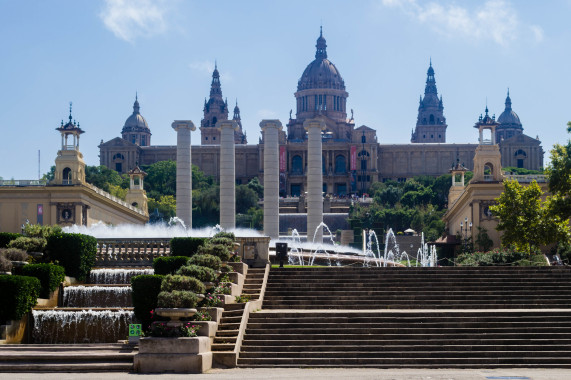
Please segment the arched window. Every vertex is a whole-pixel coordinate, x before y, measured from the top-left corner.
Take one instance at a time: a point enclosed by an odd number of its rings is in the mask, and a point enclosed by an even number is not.
[[[515,152],[514,156],[523,156],[524,158],[528,156],[527,155],[526,152],[521,149],[519,149]]]
[[[335,159],[335,174],[345,174],[346,172],[346,160],[345,156],[341,155],[337,155]]]
[[[71,184],[72,176],[71,169],[68,167],[67,167],[63,169],[62,176],[62,184],[66,185],[70,185]]]
[[[296,155],[292,157],[292,166],[291,173],[300,175],[303,174],[302,157],[298,155]]]
[[[524,160],[525,160],[527,156],[526,152],[521,149],[518,149],[515,153],[514,155],[516,159],[516,163],[518,168],[524,168]]]
[[[431,114],[429,118],[429,122],[432,126],[435,122],[435,119],[433,114]]]
[[[212,126],[215,127],[217,122],[217,118],[215,117],[213,117],[212,122]]]
[[[118,153],[113,156],[113,160],[124,160],[124,155],[120,153]]]
[[[487,181],[493,181],[494,173],[493,165],[490,163],[486,163],[484,166],[484,180]]]

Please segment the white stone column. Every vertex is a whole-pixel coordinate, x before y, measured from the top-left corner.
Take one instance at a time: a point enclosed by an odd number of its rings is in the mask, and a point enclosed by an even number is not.
[[[278,136],[283,127],[279,120],[261,120],[260,125],[264,135],[263,139],[264,143],[264,156],[263,160],[264,166],[264,213],[263,226],[264,234],[274,239],[279,238],[279,140]]]
[[[220,226],[226,230],[231,230],[235,229],[236,202],[235,199],[235,155],[234,132],[238,127],[237,123],[233,120],[218,121],[216,126],[220,132]]]
[[[177,133],[177,148],[176,171],[176,214],[184,223],[188,229],[192,228],[192,186],[191,151],[191,131],[197,130],[192,121],[188,120],[176,120],[172,123],[172,127]]]
[[[325,129],[325,122],[321,119],[309,119],[304,122],[304,127],[308,133],[308,151],[307,155],[308,159],[307,166],[307,233],[308,234],[307,241],[311,242],[317,228],[323,221],[323,185],[322,162],[322,142],[321,131]],[[323,240],[323,230],[320,228],[315,237],[315,242],[321,243]]]

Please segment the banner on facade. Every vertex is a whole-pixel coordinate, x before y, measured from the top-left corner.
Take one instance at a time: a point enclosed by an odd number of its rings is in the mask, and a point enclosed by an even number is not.
[[[286,171],[286,153],[285,146],[280,146],[279,149],[279,171],[283,173],[287,172]]]
[[[42,225],[43,225],[43,216],[44,212],[43,208],[43,204],[38,204],[37,207],[37,224]]]
[[[357,147],[355,146],[351,146],[350,155],[350,170],[352,171],[357,170],[357,151],[356,153]]]

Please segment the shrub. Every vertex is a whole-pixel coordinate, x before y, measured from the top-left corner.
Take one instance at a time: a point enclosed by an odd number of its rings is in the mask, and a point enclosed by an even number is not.
[[[515,265],[513,266],[529,265],[532,260],[535,264],[530,265],[546,265],[543,255],[539,255],[541,259],[534,258],[535,254],[530,256],[525,253],[519,252],[512,248],[505,249],[496,249],[486,252],[481,252],[477,251],[472,253],[464,253],[459,255],[456,259],[456,265],[463,266],[492,266]]]
[[[179,290],[175,290],[171,292],[163,291],[159,292],[157,306],[161,308],[194,308],[198,305],[199,300],[196,294],[190,291]]]
[[[183,237],[176,237],[171,239],[170,244],[170,252],[171,256],[185,256],[190,257],[197,253],[199,247],[205,245],[208,240],[207,238]]]
[[[183,291],[190,291],[195,293],[202,294],[205,292],[205,287],[203,283],[199,280],[193,277],[184,276],[178,275],[167,275],[163,280],[161,284],[161,291],[171,292],[176,290]]]
[[[200,328],[200,326],[196,326],[189,322],[185,322],[180,325],[175,326],[171,326],[165,322],[157,322],[152,324],[147,336],[156,337],[197,337],[197,332]]]
[[[43,226],[38,224],[28,224],[30,223],[24,225],[23,232],[24,235],[30,237],[35,237],[47,239],[54,234],[62,234],[62,228],[57,225],[47,225]]]
[[[208,307],[217,307],[222,306],[223,302],[221,297],[220,296],[215,294],[207,293],[201,303],[201,306]]]
[[[23,250],[27,252],[43,252],[46,247],[47,242],[45,238],[39,237],[32,237],[20,236],[14,240],[10,241],[7,246],[9,248],[15,248]]]
[[[173,274],[183,266],[186,265],[189,259],[187,256],[168,256],[164,257],[159,257],[154,259],[153,262],[154,274],[164,275]]]
[[[219,238],[228,238],[235,242],[236,239],[235,234],[231,232],[222,231],[217,233],[212,237],[212,239]]]
[[[226,246],[230,248],[233,248],[233,241],[231,238],[225,237],[214,237],[216,238],[212,238],[209,242],[210,245],[216,245],[221,244]]]
[[[27,261],[28,259],[28,254],[23,250],[16,248],[6,248],[4,249],[0,249],[0,255],[4,256],[7,259],[11,261]]]
[[[15,320],[19,320],[35,306],[40,292],[41,286],[40,282],[37,278],[31,277],[11,275],[0,275],[0,321]]]
[[[186,276],[193,277],[203,282],[215,282],[217,278],[217,274],[216,271],[210,268],[194,265],[187,265],[189,266],[184,266],[179,269],[176,273],[180,275]]]
[[[9,242],[23,235],[16,233],[4,232],[0,232],[0,248],[6,248]]]
[[[229,260],[231,256],[231,253],[227,246],[222,244],[210,245],[211,244],[199,247],[198,252],[199,255],[209,254],[215,256],[219,257],[221,260],[225,262]]]
[[[38,278],[40,281],[41,285],[40,298],[49,298],[51,292],[57,289],[61,283],[65,280],[65,271],[62,266],[46,263],[42,264],[32,264],[26,265],[18,269],[18,274]]]
[[[212,321],[212,316],[206,311],[202,310],[198,310],[192,317],[191,319],[194,321]]]
[[[196,255],[192,257],[189,261],[189,265],[190,264],[211,268],[218,271],[221,265],[221,261],[220,258],[212,255],[207,254],[203,254],[201,255]]]
[[[132,294],[132,298],[134,309],[134,313],[136,318],[143,326],[146,331],[151,323],[151,311],[157,307],[158,294],[160,293],[161,284],[164,277],[163,275],[142,275],[131,277]]]
[[[2,255],[0,255],[0,272],[11,272],[13,266],[12,262]]]
[[[48,260],[53,261],[58,261],[58,264],[64,267],[66,275],[74,277],[80,281],[86,280],[95,262],[97,250],[97,241],[95,237],[74,233],[62,233],[58,234],[54,234],[49,237],[46,249]]]
[[[227,264],[221,264],[221,265],[219,269],[222,273],[233,272],[234,270],[235,269],[231,266]]]

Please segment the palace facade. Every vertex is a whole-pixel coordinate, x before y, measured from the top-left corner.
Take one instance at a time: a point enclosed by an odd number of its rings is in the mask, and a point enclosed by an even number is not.
[[[321,32],[316,44],[315,59],[307,66],[297,84],[295,116],[291,112],[284,131],[280,134],[280,195],[299,195],[306,191],[307,153],[307,136],[303,126],[305,120],[318,117],[325,120],[326,128],[322,135],[323,188],[325,193],[341,195],[366,192],[373,182],[391,179],[402,181],[418,175],[438,176],[446,173],[459,160],[471,171],[477,143],[446,143],[447,126],[442,98],[438,96],[434,70],[430,61],[424,93],[420,100],[416,125],[412,132],[410,144],[390,144],[379,141],[375,129],[365,125],[356,126],[352,111],[347,115],[347,99],[349,95],[339,70],[328,58],[326,41]],[[165,160],[176,160],[176,146],[151,146],[151,131],[140,111],[139,102],[136,98],[132,112],[124,125],[120,136],[100,144],[100,164],[125,174],[139,165],[146,165]],[[537,170],[543,167],[543,150],[539,139],[525,135],[519,117],[512,109],[511,99],[508,92],[503,112],[497,120],[496,136],[502,157],[502,165]],[[228,103],[223,98],[219,72],[216,67],[213,73],[209,99],[205,101],[200,128],[200,146],[192,146],[192,162],[207,174],[219,179],[219,132],[216,126],[218,122],[229,119]],[[234,136],[236,160],[236,180],[238,184],[247,182],[255,177],[263,178],[263,135],[257,144],[249,144],[241,126],[240,110],[236,102],[232,119],[238,126]]]

